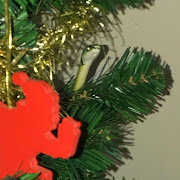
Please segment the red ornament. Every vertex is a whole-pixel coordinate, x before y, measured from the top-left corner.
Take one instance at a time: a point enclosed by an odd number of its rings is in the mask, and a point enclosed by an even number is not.
[[[81,133],[79,127],[80,129],[81,124],[70,117],[64,118],[58,127],[58,133],[57,138],[50,132],[57,128],[57,124],[60,120],[59,113],[59,98],[58,94],[54,91],[50,85],[43,81],[30,79],[25,72],[18,72],[13,75],[13,80],[14,84],[19,85],[22,89],[26,97],[26,99],[17,102],[16,107],[8,108],[5,104],[0,101],[0,179],[1,179],[8,175],[13,175],[22,170],[25,173],[41,173],[41,178],[48,180],[52,180],[52,172],[44,168],[39,166],[37,161],[36,156],[40,153],[48,154],[54,158],[60,157],[61,158],[68,158],[74,155],[76,150],[79,139]]]

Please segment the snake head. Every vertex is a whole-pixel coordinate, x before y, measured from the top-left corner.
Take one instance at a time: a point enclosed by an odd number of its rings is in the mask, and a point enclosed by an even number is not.
[[[81,57],[81,61],[82,65],[87,64],[85,63],[91,62],[91,64],[93,60],[97,58],[100,53],[102,48],[101,45],[97,45],[95,44],[93,45],[87,45],[85,49],[84,49]]]

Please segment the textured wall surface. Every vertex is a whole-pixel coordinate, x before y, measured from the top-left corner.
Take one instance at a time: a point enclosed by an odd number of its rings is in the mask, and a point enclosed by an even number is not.
[[[125,160],[125,165],[120,168],[114,175],[117,180],[121,179],[122,176],[125,176],[127,180],[131,180],[134,178],[137,180],[180,180],[180,109],[180,35],[180,0],[155,0],[154,6],[151,6],[149,10],[126,10],[124,15],[120,12],[119,17],[122,23],[121,27],[122,29],[122,34],[125,40],[124,46],[120,37],[115,39],[115,44],[120,50],[118,54],[120,54],[129,46],[136,47],[134,46],[143,47],[148,51],[153,51],[160,55],[162,59],[168,63],[172,71],[172,74],[174,81],[170,96],[165,96],[165,102],[161,101],[162,107],[159,108],[159,112],[148,116],[146,121],[143,123],[140,122],[134,126],[135,131],[134,134],[135,141],[134,142],[134,146],[130,148],[132,154],[133,160]],[[114,37],[119,35],[114,32]]]

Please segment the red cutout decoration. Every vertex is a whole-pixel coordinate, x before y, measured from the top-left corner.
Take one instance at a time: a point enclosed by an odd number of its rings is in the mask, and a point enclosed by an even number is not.
[[[22,89],[25,95],[26,95],[26,99],[17,102],[16,107],[8,108],[5,104],[0,101],[0,179],[4,178],[7,175],[13,175],[21,170],[25,173],[34,173],[41,172],[40,178],[48,180],[52,180],[52,172],[42,167],[38,166],[36,156],[40,153],[48,154],[54,158],[60,157],[61,158],[68,158],[74,155],[76,150],[80,135],[81,134],[80,129],[81,123],[74,120],[73,118],[69,117],[64,118],[58,127],[58,133],[57,138],[50,132],[57,128],[57,124],[59,121],[59,98],[58,94],[54,91],[50,85],[43,81],[30,79],[25,72],[18,72],[13,75],[13,80],[14,84],[19,85]]]

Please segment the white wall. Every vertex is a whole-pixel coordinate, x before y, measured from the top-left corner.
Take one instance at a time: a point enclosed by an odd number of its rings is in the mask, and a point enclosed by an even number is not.
[[[145,47],[143,48],[148,51],[152,50],[161,55],[162,59],[170,65],[174,82],[170,96],[165,96],[165,102],[161,102],[163,106],[159,108],[159,112],[148,116],[146,121],[143,123],[140,122],[134,126],[135,132],[134,139],[135,137],[135,146],[130,148],[132,154],[133,160],[125,160],[125,165],[123,166],[114,174],[117,180],[120,180],[123,175],[129,180],[133,178],[137,180],[180,180],[180,110],[180,85],[180,0],[156,0],[155,5],[148,10],[126,10],[124,15],[120,13],[119,16],[122,22],[121,27],[123,31],[122,34],[125,40],[125,44],[122,48],[122,40],[119,36],[115,41],[117,49],[120,49],[119,54],[120,54],[129,46]]]

